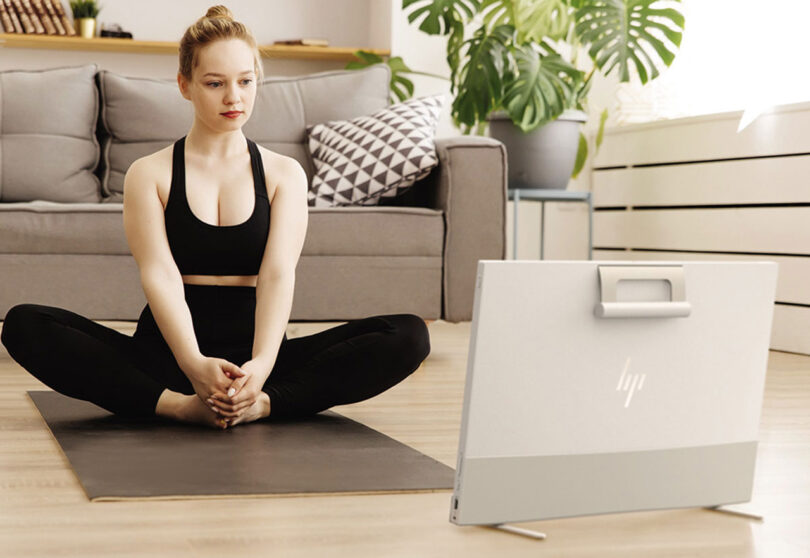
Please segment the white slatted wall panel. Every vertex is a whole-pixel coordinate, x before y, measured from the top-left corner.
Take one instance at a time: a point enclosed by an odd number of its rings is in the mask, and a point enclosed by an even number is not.
[[[742,112],[736,112],[628,126],[607,130],[592,173],[594,204],[594,259],[685,260],[772,260],[780,265],[771,345],[773,349],[810,354],[810,102],[780,107],[759,117],[742,132],[736,132]]]

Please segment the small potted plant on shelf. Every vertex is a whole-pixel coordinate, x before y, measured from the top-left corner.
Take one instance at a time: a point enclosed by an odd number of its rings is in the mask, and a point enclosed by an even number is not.
[[[94,0],[70,0],[70,5],[73,16],[76,34],[84,38],[94,38],[96,29],[96,19],[102,7]]]
[[[429,34],[448,35],[447,59],[451,72],[452,118],[463,133],[483,134],[488,123],[490,135],[505,143],[508,152],[510,187],[566,188],[570,177],[576,176],[584,165],[588,150],[586,138],[579,129],[586,116],[588,94],[596,69],[607,75],[617,68],[621,82],[630,81],[633,73],[643,84],[659,75],[659,66],[670,66],[682,36],[684,16],[672,6],[680,0],[403,0],[402,6],[408,13],[409,23],[421,18],[419,29]],[[579,69],[577,56],[583,46],[592,62],[592,69]],[[598,148],[607,112],[603,111],[597,136]],[[465,38],[465,31],[470,31],[472,36]]]

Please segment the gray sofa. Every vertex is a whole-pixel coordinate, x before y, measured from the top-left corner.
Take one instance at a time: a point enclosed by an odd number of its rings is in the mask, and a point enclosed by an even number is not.
[[[192,105],[180,95],[175,81],[122,76],[91,65],[0,73],[0,318],[16,303],[32,302],[63,307],[93,319],[136,320],[145,302],[136,262],[128,250],[122,219],[123,179],[131,161],[165,147],[188,132],[192,121]],[[506,153],[502,144],[489,138],[461,136],[436,140],[440,164],[406,194],[378,206],[310,208],[308,231],[298,267],[291,321],[353,319],[375,314],[406,312],[454,322],[471,319],[477,260],[505,258]],[[243,128],[245,135],[267,148],[299,159],[311,179],[314,169],[306,143],[305,125],[369,114],[388,105],[390,69],[380,64],[361,70],[341,70],[294,77],[268,77],[259,84],[254,112]]]

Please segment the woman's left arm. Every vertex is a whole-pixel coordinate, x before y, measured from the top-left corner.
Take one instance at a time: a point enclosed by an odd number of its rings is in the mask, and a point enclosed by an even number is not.
[[[269,233],[257,280],[255,327],[252,359],[256,368],[264,372],[262,383],[267,379],[275,363],[278,351],[289,320],[293,298],[296,266],[304,243],[308,221],[308,204],[307,199],[308,181],[305,171],[295,159],[288,158],[276,176],[278,180],[271,206]]]

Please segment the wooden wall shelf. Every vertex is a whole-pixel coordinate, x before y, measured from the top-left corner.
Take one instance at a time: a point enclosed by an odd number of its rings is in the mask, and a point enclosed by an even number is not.
[[[87,38],[27,34],[16,34],[0,33],[0,48],[24,48],[66,50],[101,51],[143,54],[178,54],[179,42],[149,41],[103,37]],[[275,45],[259,45],[259,51],[264,58],[275,58],[309,60],[351,61],[355,59],[353,52],[362,48],[342,47],[326,47]],[[378,49],[362,49],[387,58],[391,51]]]

